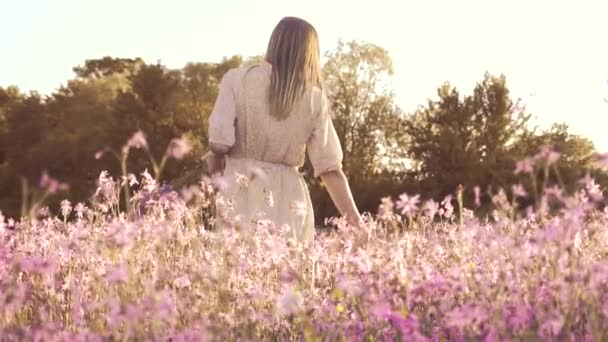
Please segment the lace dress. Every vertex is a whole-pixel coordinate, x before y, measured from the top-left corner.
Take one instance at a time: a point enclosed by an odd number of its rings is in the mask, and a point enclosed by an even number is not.
[[[323,91],[318,88],[309,89],[297,102],[288,117],[280,120],[269,115],[269,106],[266,100],[272,67],[269,63],[264,62],[256,66],[235,68],[227,72],[221,82],[218,97],[209,120],[209,141],[230,146],[220,192],[221,204],[217,205],[221,216],[234,219],[241,224],[254,223],[261,219],[269,220],[279,227],[289,226],[289,235],[299,241],[311,241],[314,237],[314,214],[307,186],[299,170],[304,163],[305,153],[309,156],[316,177],[323,172],[340,169],[342,165],[342,150],[328,110],[328,101]]]

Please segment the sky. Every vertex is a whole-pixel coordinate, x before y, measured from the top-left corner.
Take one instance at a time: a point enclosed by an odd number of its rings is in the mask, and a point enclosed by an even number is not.
[[[299,16],[312,23],[319,32],[322,51],[335,49],[339,39],[374,43],[386,49],[393,61],[395,72],[392,81],[397,103],[408,113],[436,97],[437,88],[447,80],[463,94],[470,94],[486,71],[496,75],[504,74],[513,99],[522,98],[533,117],[533,123],[547,129],[554,121],[569,124],[570,132],[590,138],[600,152],[608,152],[608,3],[604,0],[524,0],[442,0],[395,1],[385,0],[313,0],[299,1],[277,0],[103,0],[0,0],[0,86],[17,85],[23,91],[36,90],[47,95],[74,76],[72,69],[86,60],[106,56],[129,58],[141,57],[148,63],[160,62],[171,68],[180,68],[189,62],[219,62],[223,57],[238,54],[249,56],[263,54],[273,26],[284,16]]]

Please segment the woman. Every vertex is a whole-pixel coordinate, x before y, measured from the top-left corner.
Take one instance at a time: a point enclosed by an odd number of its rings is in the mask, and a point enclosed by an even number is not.
[[[353,200],[346,177],[342,171],[342,149],[330,117],[328,101],[321,82],[320,52],[317,33],[313,26],[300,18],[286,17],[279,22],[271,35],[264,61],[252,67],[243,67],[232,69],[226,73],[221,82],[218,96],[209,121],[209,143],[211,151],[206,157],[210,172],[213,176],[223,171],[224,185],[219,194],[226,200],[232,200],[233,213],[246,223],[265,217],[279,226],[289,225],[291,236],[301,242],[311,241],[314,236],[314,214],[307,186],[298,170],[303,165],[306,151],[314,169],[314,175],[321,178],[337,208],[351,225],[361,226],[361,216]]]

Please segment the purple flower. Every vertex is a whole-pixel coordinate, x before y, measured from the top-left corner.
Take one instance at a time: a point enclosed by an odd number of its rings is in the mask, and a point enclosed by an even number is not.
[[[539,152],[534,158],[535,160],[544,161],[548,164],[546,165],[551,165],[555,163],[560,158],[560,154],[559,153],[554,151],[551,145],[544,145]]]
[[[506,312],[504,313],[508,326],[513,330],[517,331],[525,329],[531,324],[534,317],[534,313],[531,307],[524,303],[517,305],[513,304],[507,305],[504,310]]]
[[[392,312],[389,303],[385,301],[379,301],[372,305],[370,309],[370,313],[380,319],[384,319],[388,317],[388,315]]]
[[[126,282],[128,279],[129,274],[128,269],[125,264],[120,264],[122,265],[116,265],[110,266],[108,270],[105,272],[104,277],[109,283],[113,283]]]
[[[55,179],[49,176],[49,174],[45,171],[44,171],[41,177],[40,182],[40,188],[47,190],[48,192],[53,194],[59,191],[67,190],[68,189],[68,185],[64,183],[62,183]]]
[[[396,206],[400,211],[402,215],[411,214],[415,214],[418,210],[418,203],[420,202],[419,197],[421,196],[417,195],[413,196],[409,196],[405,193],[399,196],[399,200],[396,202]]]
[[[177,160],[182,160],[192,149],[191,145],[186,139],[182,138],[173,138],[170,142],[166,152],[168,156],[173,158]]]
[[[28,256],[30,257],[25,257],[20,260],[20,267],[22,271],[34,273],[38,273],[44,275],[54,275],[57,271],[57,265],[54,261],[38,256]]]
[[[390,323],[399,330],[404,340],[413,341],[427,341],[428,339],[419,333],[419,322],[417,316],[413,314],[410,315],[406,318],[395,312],[390,312],[387,317]]]
[[[489,318],[487,311],[483,308],[477,305],[473,304],[464,304],[462,307],[454,309],[446,314],[445,318],[446,322],[446,326],[455,328],[461,331],[465,328],[471,327],[475,327],[484,322]]]
[[[603,198],[603,193],[599,184],[597,184],[593,178],[588,174],[584,177],[584,178],[579,181],[580,184],[584,185],[585,189],[586,192],[593,201],[601,201]]]
[[[301,309],[303,304],[303,299],[294,289],[288,288],[278,297],[276,301],[275,306],[277,313],[281,316],[286,316],[298,313]]]
[[[564,317],[558,314],[554,317],[550,318],[546,320],[541,324],[540,331],[540,336],[544,339],[550,339],[557,336],[561,331],[564,324]]]
[[[356,280],[343,277],[340,277],[340,278],[337,283],[337,287],[345,293],[351,296],[355,297],[361,295],[363,292],[363,290],[359,282],[359,281]]]

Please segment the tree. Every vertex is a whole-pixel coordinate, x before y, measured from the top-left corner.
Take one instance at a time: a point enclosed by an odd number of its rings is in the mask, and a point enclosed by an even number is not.
[[[144,61],[140,58],[131,59],[127,58],[114,58],[107,56],[100,59],[96,59],[86,60],[84,66],[77,66],[73,68],[73,70],[79,78],[90,78],[97,79],[109,76],[115,74],[120,74],[131,75],[137,72],[138,68],[144,65]]]
[[[376,45],[353,41],[346,43],[340,42],[335,50],[326,54],[327,60],[323,68],[325,86],[330,99],[332,116],[344,153],[344,169],[349,177],[363,180],[370,177],[381,168],[381,151],[390,154],[399,155],[403,135],[399,131],[401,121],[401,114],[394,103],[394,95],[388,90],[388,81],[393,72],[392,62],[387,51]]]
[[[376,45],[352,41],[347,43],[340,42],[335,50],[325,54],[326,60],[323,68],[324,86],[328,96],[332,118],[344,153],[343,168],[351,184],[354,196],[361,210],[375,212],[381,196],[398,191],[399,186],[394,186],[397,178],[396,173],[401,165],[399,160],[404,154],[405,138],[401,129],[403,118],[402,114],[394,103],[394,96],[387,85],[393,72],[392,62],[387,51]],[[309,178],[312,196],[316,205],[316,214],[318,223],[325,217],[337,214],[327,193],[317,181]],[[310,170],[310,163],[305,168]]]
[[[505,77],[495,77],[486,73],[482,82],[477,84],[472,95],[462,97],[458,91],[447,83],[438,89],[438,100],[433,101],[429,100],[427,106],[418,110],[409,117],[404,126],[404,130],[409,138],[408,156],[416,162],[418,178],[421,182],[422,191],[430,197],[439,197],[455,191],[460,183],[470,191],[476,184],[483,187],[492,184],[505,187],[509,182],[509,176],[513,169],[514,161],[509,155],[508,145],[514,142],[520,134],[525,134],[529,117],[521,106],[510,99]]]

